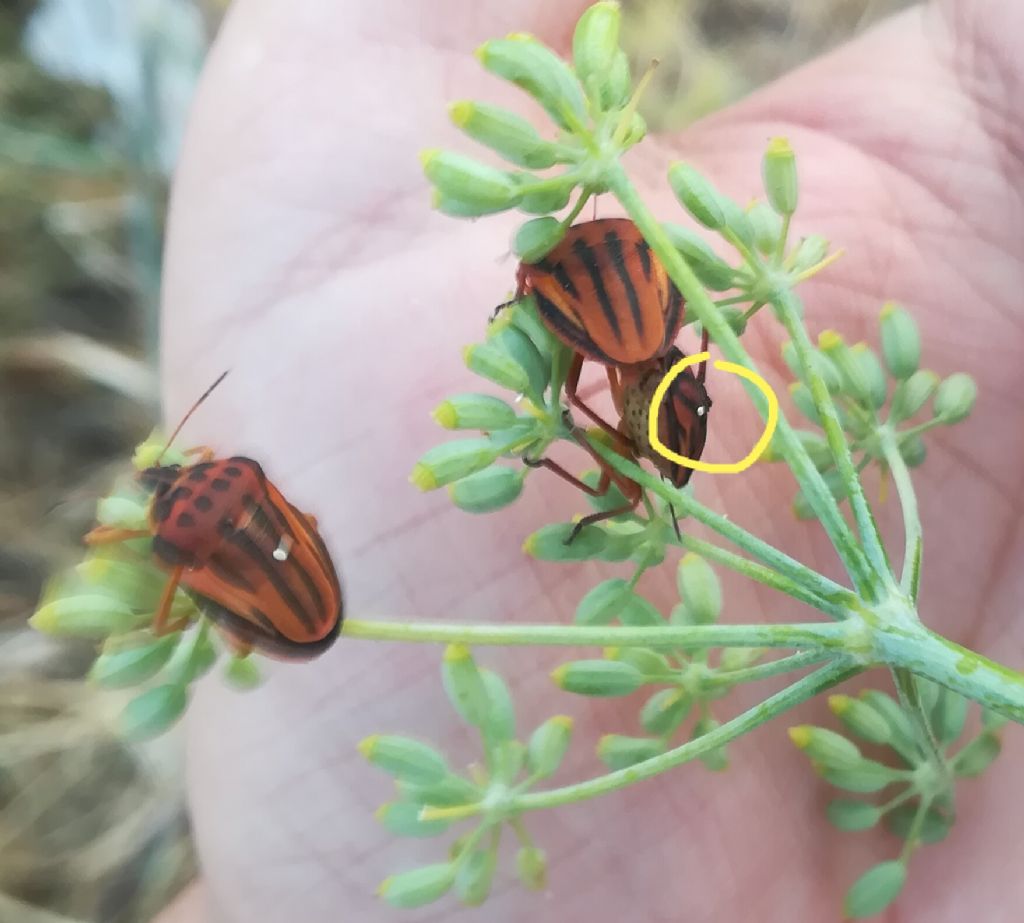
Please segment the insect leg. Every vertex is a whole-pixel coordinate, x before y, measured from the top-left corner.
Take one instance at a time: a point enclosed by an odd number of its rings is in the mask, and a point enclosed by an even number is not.
[[[703,383],[706,377],[706,368],[707,360],[705,359],[699,365],[697,373],[697,380]],[[708,352],[708,333],[705,327],[702,333],[700,352]]]
[[[608,423],[579,398],[577,394],[577,388],[584,358],[581,353],[576,353],[566,379],[565,388],[565,395],[569,403],[582,411],[594,422],[611,435],[621,438],[615,427]]]
[[[568,537],[564,542],[565,546],[571,544],[583,529],[587,526],[631,512],[638,506],[641,496],[639,489],[635,495],[635,499],[629,500],[620,507],[587,515],[578,521]]]
[[[84,542],[89,545],[96,545],[114,543],[139,538],[150,537],[152,533],[147,529],[134,530],[105,525],[101,525],[94,528],[84,536]]]
[[[172,570],[162,593],[160,600],[152,625],[153,633],[159,637],[180,630],[186,626],[190,620],[185,617],[168,624],[168,618],[177,588],[184,570],[184,565],[179,565]]]
[[[607,493],[611,479],[604,470],[598,488],[592,487],[573,475],[556,462],[547,458],[533,460],[523,457],[523,461],[527,466],[535,468],[543,467],[551,471],[567,482],[590,496],[598,497]]]
[[[198,446],[186,450],[182,453],[188,456],[195,455],[199,457],[198,463],[202,464],[211,461],[216,457],[216,453],[210,448],[206,446]]]

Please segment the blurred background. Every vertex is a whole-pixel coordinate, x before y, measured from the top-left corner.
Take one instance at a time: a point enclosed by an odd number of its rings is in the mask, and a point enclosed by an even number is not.
[[[3,0],[0,4],[0,923],[139,923],[150,920],[195,874],[182,786],[180,739],[172,734],[146,747],[124,745],[114,730],[121,702],[115,693],[93,691],[84,678],[95,651],[87,644],[60,643],[25,628],[49,574],[76,562],[98,499],[158,418],[156,363],[160,264],[167,191],[196,80],[230,0]],[[624,42],[639,70],[654,56],[662,61],[643,107],[651,127],[676,130],[853,35],[909,2],[900,0],[624,0]]]

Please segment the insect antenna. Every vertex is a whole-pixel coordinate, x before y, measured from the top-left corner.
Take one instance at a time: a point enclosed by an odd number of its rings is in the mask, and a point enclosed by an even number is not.
[[[203,393],[194,403],[185,414],[175,428],[160,454],[154,463],[158,465],[163,456],[173,443],[185,424],[199,407],[221,383],[228,374],[230,370],[224,370],[217,378]]]

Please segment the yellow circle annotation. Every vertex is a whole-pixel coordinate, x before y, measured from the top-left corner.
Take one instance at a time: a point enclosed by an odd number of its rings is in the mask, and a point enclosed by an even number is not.
[[[675,464],[698,471],[714,474],[730,474],[742,472],[754,464],[767,448],[778,421],[779,409],[778,398],[771,386],[758,374],[740,365],[722,360],[716,360],[713,364],[716,369],[735,374],[751,382],[764,394],[768,404],[767,418],[764,430],[752,449],[744,458],[736,462],[712,463],[692,459],[674,452],[662,443],[658,435],[658,415],[661,403],[673,381],[687,368],[708,359],[709,353],[705,352],[685,357],[674,364],[656,388],[651,401],[648,418],[648,441],[653,450]]]

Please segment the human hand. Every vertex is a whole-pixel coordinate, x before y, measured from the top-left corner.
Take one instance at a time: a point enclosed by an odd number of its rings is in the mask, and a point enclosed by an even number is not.
[[[521,555],[520,540],[540,525],[585,509],[583,499],[553,477],[531,476],[521,502],[497,516],[467,517],[439,494],[420,495],[406,483],[412,463],[439,435],[427,412],[449,393],[469,384],[457,348],[481,337],[488,314],[513,284],[509,215],[466,223],[433,214],[415,153],[425,146],[468,147],[445,120],[445,103],[467,95],[522,107],[520,96],[483,74],[470,52],[483,40],[516,29],[564,47],[580,5],[535,2],[403,4],[237,0],[208,65],[174,192],[165,289],[164,372],[171,419],[226,366],[233,374],[190,424],[193,441],[258,458],[294,503],[316,514],[343,578],[349,616],[565,622],[601,567],[538,563]],[[1024,33],[1024,9],[1010,2],[947,1],[912,11],[677,137],[645,142],[627,164],[659,218],[679,215],[663,176],[668,161],[684,157],[740,201],[757,192],[759,156],[769,135],[788,135],[800,159],[801,201],[794,231],[823,233],[848,254],[802,290],[812,332],[833,326],[852,339],[874,335],[878,308],[889,297],[912,306],[922,327],[924,362],[941,372],[971,371],[982,395],[970,421],[930,438],[930,458],[917,477],[927,542],[921,609],[925,622],[976,649],[1019,663],[1024,631],[1015,619],[1024,577],[1013,565],[1022,553],[1020,467],[1024,451],[1022,386],[1024,132],[1015,113],[1024,78],[1014,39]],[[471,760],[476,755],[437,683],[438,648],[373,644],[345,639],[309,666],[276,665],[265,688],[242,696],[209,680],[195,698],[189,719],[188,780],[208,909],[180,911],[178,923],[398,918],[372,895],[384,875],[438,858],[433,843],[394,840],[371,817],[391,786],[358,758],[354,745],[369,732],[411,731]],[[551,896],[538,898],[500,876],[486,910],[428,909],[403,917],[518,921],[538,912],[583,919],[816,921],[836,919],[843,891],[862,869],[897,850],[885,833],[839,838],[820,817],[827,794],[782,732],[795,718],[732,744],[733,767],[724,778],[693,765],[596,802],[526,819],[549,856]],[[1012,869],[1024,858],[1014,765],[1022,743],[1011,733],[1005,758],[961,793],[958,822],[946,844],[920,852],[899,907],[911,920],[1017,920],[1024,886]],[[513,681],[523,729],[559,710],[576,715],[576,741],[557,781],[585,778],[601,771],[586,743],[607,730],[631,731],[632,710],[553,693],[547,673],[567,652],[526,649],[481,652],[480,659]],[[813,566],[839,575],[818,526],[792,522],[786,502],[793,484],[778,466],[759,466],[738,478],[695,477],[699,497]],[[747,403],[716,400],[707,454],[715,459],[742,457],[759,427]],[[727,609],[748,619],[789,615],[767,591],[726,580]],[[778,369],[779,330],[765,314],[753,323],[744,342],[762,367]],[[671,576],[652,573],[641,588],[659,606],[672,598]],[[885,532],[900,548],[898,510],[882,508]],[[821,716],[822,703],[810,703],[802,716]]]

